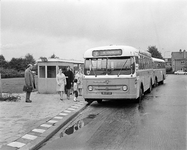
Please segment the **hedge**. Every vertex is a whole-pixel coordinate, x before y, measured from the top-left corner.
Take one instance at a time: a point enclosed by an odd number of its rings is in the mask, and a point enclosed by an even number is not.
[[[10,69],[0,68],[1,78],[11,78],[24,77],[24,72],[19,72],[14,69]]]

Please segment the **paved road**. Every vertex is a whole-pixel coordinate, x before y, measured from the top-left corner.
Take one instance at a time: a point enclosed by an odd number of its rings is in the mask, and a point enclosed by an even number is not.
[[[145,96],[141,104],[137,104],[129,102],[123,102],[107,101],[102,104],[92,103],[80,116],[70,123],[68,127],[64,128],[60,131],[47,143],[40,150],[58,150],[62,149],[69,150],[67,149],[75,150],[79,149],[84,150],[94,149],[99,150],[107,149],[108,150],[115,150],[113,149],[122,150],[186,150],[186,115],[187,87],[187,76],[181,76],[169,75],[164,85],[161,85],[153,89],[152,93]]]

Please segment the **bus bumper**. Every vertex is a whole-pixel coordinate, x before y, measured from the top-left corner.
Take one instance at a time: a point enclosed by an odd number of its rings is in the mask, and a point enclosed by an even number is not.
[[[121,100],[130,99],[134,99],[138,98],[136,94],[115,94],[107,95],[103,95],[100,93],[95,93],[93,94],[94,93],[90,94],[83,95],[83,97],[86,101],[86,99],[96,100],[100,99],[107,100]]]

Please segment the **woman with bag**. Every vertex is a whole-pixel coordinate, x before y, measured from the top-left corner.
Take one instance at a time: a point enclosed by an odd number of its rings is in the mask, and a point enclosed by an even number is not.
[[[63,100],[63,94],[65,90],[66,80],[66,78],[64,74],[63,74],[61,69],[59,69],[59,72],[56,77],[57,87],[57,91],[60,95],[60,100]]]
[[[24,91],[26,92],[26,100],[25,101],[29,103],[33,102],[30,100],[30,96],[32,91],[34,88],[35,83],[33,82],[35,82],[34,77],[31,71],[32,67],[33,67],[32,64],[29,64],[27,67],[26,71],[25,69],[25,84],[23,90]]]

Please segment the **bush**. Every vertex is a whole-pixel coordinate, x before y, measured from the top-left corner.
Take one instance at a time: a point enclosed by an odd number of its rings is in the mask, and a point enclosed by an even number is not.
[[[21,100],[21,97],[18,95],[14,95],[7,93],[5,95],[5,92],[1,98],[0,96],[0,101],[8,101],[13,102],[11,101],[18,102],[16,101]]]
[[[19,72],[13,69],[10,69],[0,68],[1,78],[13,78],[20,77],[24,77],[24,72]]]

